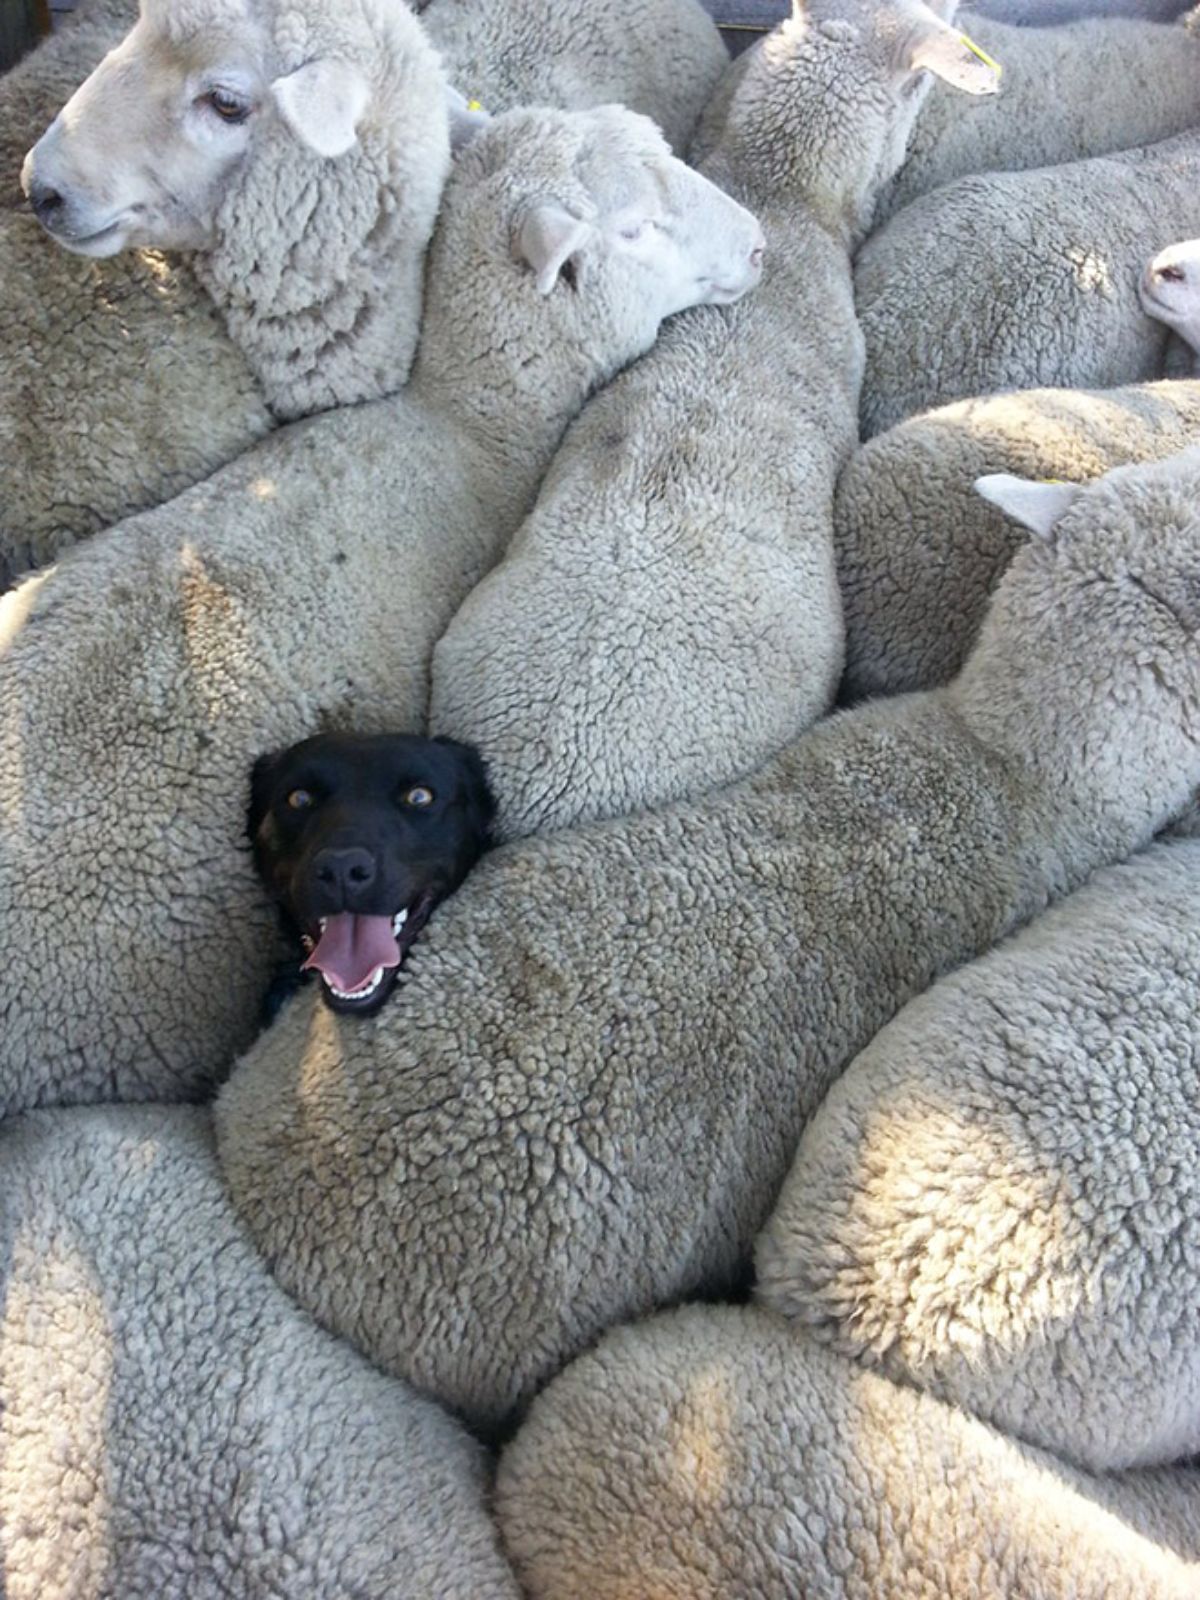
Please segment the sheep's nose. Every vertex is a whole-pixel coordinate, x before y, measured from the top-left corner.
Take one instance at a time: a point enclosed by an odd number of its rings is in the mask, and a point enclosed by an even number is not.
[[[34,180],[30,185],[28,193],[34,213],[42,224],[48,227],[52,225],[57,213],[61,211],[64,205],[64,198],[61,193],[49,185]]]
[[[750,258],[751,265],[756,269],[761,269],[765,260],[766,248],[765,243],[760,243],[751,251]]]
[[[323,888],[336,892],[347,903],[372,885],[376,876],[376,864],[371,852],[361,847],[330,849],[321,850],[313,860],[314,875]]]
[[[1152,278],[1156,281],[1168,283],[1177,283],[1181,284],[1187,282],[1187,274],[1184,268],[1175,264],[1168,264],[1152,269]]]

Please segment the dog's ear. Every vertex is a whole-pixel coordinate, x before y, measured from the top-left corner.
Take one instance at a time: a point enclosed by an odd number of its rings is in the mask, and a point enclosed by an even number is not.
[[[286,752],[278,751],[264,754],[257,759],[251,772],[250,793],[247,821],[247,834],[254,840],[270,808],[272,796]]]
[[[440,735],[434,741],[454,754],[458,763],[463,786],[464,803],[469,823],[485,849],[492,841],[492,834],[496,813],[496,803],[490,784],[486,762],[476,747]]]

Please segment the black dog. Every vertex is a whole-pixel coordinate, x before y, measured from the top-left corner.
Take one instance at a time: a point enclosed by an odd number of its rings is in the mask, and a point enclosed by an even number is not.
[[[459,886],[488,844],[495,809],[482,759],[473,748],[447,740],[405,735],[330,735],[314,737],[283,751],[261,757],[253,770],[249,828],[258,869],[308,952],[302,970],[319,972],[325,1001],[335,1011],[363,1016],[380,1008],[394,987],[401,963],[435,906]]]

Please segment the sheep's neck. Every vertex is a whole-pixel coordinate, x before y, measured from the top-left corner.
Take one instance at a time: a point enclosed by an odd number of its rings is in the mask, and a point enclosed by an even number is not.
[[[516,362],[510,352],[482,351],[475,360],[465,360],[462,344],[443,351],[427,339],[422,343],[407,392],[429,412],[439,416],[475,454],[490,465],[520,517],[526,513],[567,428],[594,389],[608,376],[578,353],[530,337],[528,350],[537,353]]]

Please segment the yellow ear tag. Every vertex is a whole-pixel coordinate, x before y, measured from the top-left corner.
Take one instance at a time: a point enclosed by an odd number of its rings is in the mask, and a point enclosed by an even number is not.
[[[966,34],[962,33],[960,37],[961,43],[983,63],[995,72],[997,78],[1001,77],[1004,69],[1000,64]]]
[[[467,109],[471,112],[482,112],[484,108],[479,100],[472,98],[467,103]]]
[[[1068,481],[1055,478],[1047,478],[1045,479],[1036,480],[1039,485],[1048,486],[1061,486]]]

